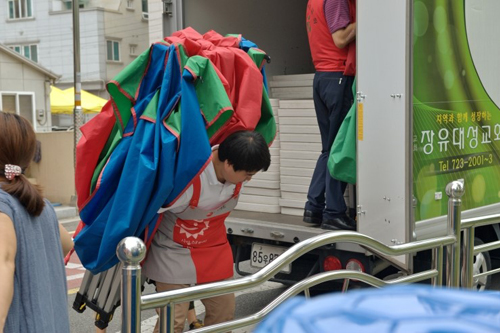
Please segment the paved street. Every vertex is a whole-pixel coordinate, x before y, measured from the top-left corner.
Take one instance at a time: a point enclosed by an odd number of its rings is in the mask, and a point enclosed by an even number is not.
[[[72,309],[72,305],[82,280],[85,270],[80,263],[75,253],[66,267],[68,286],[68,305],[70,317],[71,333],[86,333],[95,331],[94,320],[94,312],[88,309],[81,314]],[[241,318],[256,313],[272,301],[285,290],[284,286],[278,283],[268,282],[261,286],[257,287],[241,292],[236,293],[236,309],[235,318]],[[142,312],[142,332],[148,333],[152,332],[156,322],[157,316],[153,309]],[[114,318],[109,325],[107,332],[116,333],[120,332],[121,318],[121,308],[119,307],[115,312]],[[69,231],[73,233],[78,223],[73,219],[63,220],[61,221]],[[204,315],[204,307],[200,301],[195,301],[195,307],[199,318],[203,319]],[[492,289],[496,290],[500,290],[500,276],[494,275],[492,281]],[[235,333],[251,333],[252,327],[247,328],[239,329],[232,331]],[[155,291],[152,286],[147,285],[144,293],[151,293]],[[240,277],[235,272],[235,278]]]
[[[71,333],[86,333],[95,331],[94,320],[95,313],[90,309],[86,309],[83,313],[77,313],[72,307],[77,292],[78,292],[85,270],[75,254],[73,254],[66,268],[68,288],[68,305],[70,317]],[[242,292],[236,293],[236,310],[235,317],[239,318],[253,314],[263,308],[286,289],[279,283],[268,282],[261,286]],[[152,310],[147,310],[142,313],[142,332],[148,333],[152,332],[157,319],[156,313]],[[114,318],[109,325],[107,332],[115,333],[120,332],[121,318],[121,308],[119,307],[115,312]],[[78,223],[73,219],[68,219],[61,221],[69,232],[73,233]],[[204,315],[204,307],[200,301],[195,301],[196,312],[199,318],[203,319]],[[244,333],[251,332],[251,327],[232,331],[235,333]],[[145,293],[150,293],[154,292],[154,288],[150,285],[146,285]],[[240,277],[235,272],[235,278]]]

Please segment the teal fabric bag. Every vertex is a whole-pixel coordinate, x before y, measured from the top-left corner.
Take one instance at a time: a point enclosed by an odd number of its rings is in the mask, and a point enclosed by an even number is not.
[[[327,166],[331,176],[338,180],[353,184],[356,184],[356,107],[357,103],[354,102],[340,127],[339,131],[331,148]],[[356,96],[356,81],[355,79],[352,88],[353,96]]]

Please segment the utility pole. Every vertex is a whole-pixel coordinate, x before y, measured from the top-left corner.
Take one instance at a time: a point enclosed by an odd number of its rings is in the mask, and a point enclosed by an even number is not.
[[[72,0],[73,24],[73,38],[74,60],[74,107],[73,111],[74,129],[74,168],[76,172],[76,150],[77,144],[81,136],[80,128],[82,124],[82,120],[81,93],[81,83],[80,60],[80,35],[79,12],[79,0]],[[75,189],[75,194],[72,196],[71,201],[77,208],[77,201],[76,186]]]
[[[72,0],[73,22],[73,38],[74,60],[74,108],[73,112],[74,128],[74,166],[76,169],[76,147],[79,140],[81,136],[80,128],[82,124],[82,119],[83,117],[81,103],[81,83],[80,60],[80,35],[79,12],[79,0]]]

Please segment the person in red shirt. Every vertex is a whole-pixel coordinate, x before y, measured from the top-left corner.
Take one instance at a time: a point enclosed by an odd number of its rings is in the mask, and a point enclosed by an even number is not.
[[[320,224],[322,229],[336,230],[340,229],[349,230],[356,230],[356,222],[345,213],[347,209],[343,195],[346,187],[346,183],[333,179],[327,169],[327,163],[330,150],[341,124],[353,102],[352,87],[355,71],[355,41],[356,29],[355,0],[309,0],[307,7],[306,20],[306,25],[311,53],[316,72],[313,83],[313,96],[316,114],[322,142],[322,150],[314,171],[309,188],[303,218],[305,222]]]

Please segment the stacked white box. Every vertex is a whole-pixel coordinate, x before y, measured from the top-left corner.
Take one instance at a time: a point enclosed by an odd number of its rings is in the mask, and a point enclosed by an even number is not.
[[[305,203],[307,199],[307,193],[313,172],[318,158],[321,152],[321,139],[315,113],[313,100],[280,100],[278,112],[280,119],[279,129],[281,137],[280,164],[280,179],[281,197],[279,201],[282,214],[302,216]]]
[[[246,184],[240,196],[238,204],[235,209],[258,212],[271,213],[280,213],[281,211],[279,203],[280,197],[280,135],[278,130],[277,135],[270,148],[271,158],[271,163],[269,169],[265,172],[260,172],[252,178],[252,180]],[[271,104],[277,126],[279,126],[279,118],[278,113],[279,101],[276,99],[270,99]]]
[[[274,76],[269,83],[270,88],[272,97],[282,100],[293,99],[293,100],[300,99],[312,99],[312,86],[314,74],[300,74],[298,75],[284,75]]]

